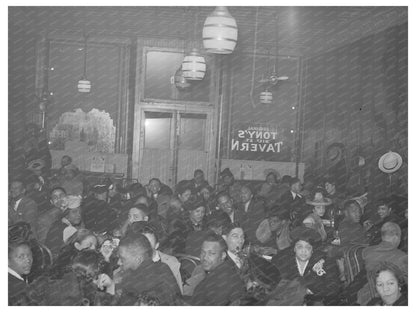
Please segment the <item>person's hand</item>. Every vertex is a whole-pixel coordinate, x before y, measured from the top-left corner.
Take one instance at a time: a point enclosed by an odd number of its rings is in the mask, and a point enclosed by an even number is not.
[[[97,285],[98,288],[102,290],[105,289],[106,289],[107,292],[114,295],[115,293],[115,284],[113,280],[106,274],[100,274],[98,278]]]
[[[366,220],[365,222],[364,220],[363,226],[367,232],[373,225],[374,225],[372,221],[368,220]]]

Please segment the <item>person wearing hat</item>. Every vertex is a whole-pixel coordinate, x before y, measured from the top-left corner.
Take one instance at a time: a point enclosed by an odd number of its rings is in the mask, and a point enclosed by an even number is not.
[[[184,215],[185,221],[185,230],[183,233],[183,237],[185,240],[185,252],[190,255],[198,256],[199,252],[200,245],[203,237],[206,233],[207,227],[206,223],[205,210],[205,203],[202,198],[195,195],[192,195],[188,201],[184,203],[184,207],[185,211]]]
[[[224,192],[229,194],[234,201],[237,202],[239,201],[240,189],[241,188],[240,184],[236,183],[235,184],[235,179],[233,174],[229,168],[225,168],[222,172],[221,170],[219,182],[215,187],[215,194],[219,194]]]
[[[334,223],[333,225],[335,230],[338,230],[339,223],[340,223],[343,217],[343,208],[342,206],[345,201],[345,195],[340,193],[337,188],[336,180],[332,177],[328,176],[324,178],[324,186],[326,193],[326,197],[332,201],[332,204],[327,207],[324,217],[325,219],[332,220],[333,218]]]
[[[157,178],[151,178],[149,182],[145,187],[146,188],[148,197],[152,198],[156,200],[158,196],[163,194],[171,196],[173,193],[170,187],[165,184],[164,184]]]
[[[338,269],[335,261],[317,248],[321,242],[321,238],[318,232],[304,226],[300,226],[293,229],[290,234],[293,244],[293,248],[288,248],[272,258],[272,262],[279,270],[281,274],[282,280],[291,281],[297,280],[301,285],[305,286],[306,291],[303,295],[311,295],[314,301],[321,302],[326,305],[332,305],[336,304],[337,297],[341,284],[338,275]]]
[[[91,196],[86,199],[82,208],[82,218],[84,222],[86,228],[92,231],[98,235],[110,232],[116,227],[117,215],[110,208],[106,201],[108,189],[107,185],[95,185],[92,189],[93,196]]]
[[[194,172],[194,177],[191,181],[192,185],[193,183],[194,191],[197,193],[199,193],[201,189],[205,186],[208,186],[209,184],[205,179],[203,170],[199,169],[196,169]]]
[[[80,196],[68,195],[63,199],[64,202],[61,207],[63,213],[63,217],[52,224],[51,228],[49,230],[45,241],[45,245],[49,248],[54,258],[57,256],[61,248],[72,235],[79,229],[84,227],[82,220],[81,211],[81,202],[82,200]]]
[[[275,192],[277,191],[279,182],[281,177],[280,178],[280,174],[275,170],[273,169],[266,169],[264,173],[265,173],[266,179],[265,177],[265,181],[261,186],[258,195],[266,200]]]
[[[323,221],[322,217],[324,216],[326,207],[332,203],[330,199],[323,197],[323,191],[318,190],[314,192],[313,200],[307,200],[305,203],[313,207],[312,213],[307,216],[303,221],[303,224],[307,227],[312,228],[320,234],[322,241],[325,241],[327,238],[327,234],[325,230]]]

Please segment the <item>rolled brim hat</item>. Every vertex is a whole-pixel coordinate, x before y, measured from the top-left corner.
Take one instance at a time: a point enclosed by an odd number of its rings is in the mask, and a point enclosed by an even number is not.
[[[233,177],[233,175],[229,168],[225,168],[225,169],[221,171],[220,176],[223,177],[230,176],[228,177]]]
[[[303,226],[299,226],[295,228],[290,232],[290,237],[292,241],[292,242],[294,246],[297,242],[301,240],[309,243],[313,247],[317,245],[321,242],[321,238],[320,234],[316,231],[310,228]]]
[[[32,170],[40,170],[44,168],[45,166],[45,161],[42,159],[37,159],[30,161],[27,166],[27,169]]]
[[[93,193],[98,194],[106,193],[108,190],[109,189],[107,185],[95,185],[92,189]]]
[[[389,151],[389,152],[381,156],[378,163],[378,166],[381,171],[387,173],[393,173],[398,170],[399,170],[402,165],[403,161],[402,157],[397,153],[395,152]]]

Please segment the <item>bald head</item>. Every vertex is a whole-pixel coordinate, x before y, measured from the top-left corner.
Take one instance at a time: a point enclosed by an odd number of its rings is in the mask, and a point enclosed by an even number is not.
[[[387,222],[382,226],[381,231],[381,235],[382,241],[390,242],[391,243],[397,246],[400,244],[401,234],[401,230],[399,225],[393,222]]]

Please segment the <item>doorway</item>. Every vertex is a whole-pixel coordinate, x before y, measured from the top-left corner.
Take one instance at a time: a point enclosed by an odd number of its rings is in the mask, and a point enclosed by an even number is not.
[[[140,141],[139,166],[138,176],[142,184],[147,184],[151,178],[156,177],[171,187],[175,186],[177,182],[186,179],[188,180],[193,178],[194,169],[202,169],[205,173],[207,177],[210,175],[209,170],[212,157],[212,138],[210,135],[212,127],[212,113],[210,109],[200,110],[195,110],[183,109],[176,107],[172,109],[167,108],[143,107],[140,110]]]

